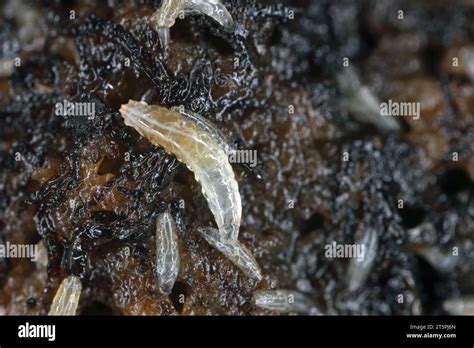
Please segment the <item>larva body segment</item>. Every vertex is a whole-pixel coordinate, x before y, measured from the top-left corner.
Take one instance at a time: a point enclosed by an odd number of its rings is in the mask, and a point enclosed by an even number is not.
[[[162,3],[160,7],[153,15],[151,19],[159,36],[163,46],[167,47],[169,40],[169,30],[174,24],[176,19],[183,11],[186,0],[162,0]]]
[[[229,31],[233,29],[234,25],[233,19],[230,14],[222,3],[218,0],[188,0],[189,5],[188,9],[204,14],[214,19],[218,23],[225,29]]]
[[[76,276],[71,275],[62,281],[58,290],[54,298],[48,315],[54,316],[59,315],[70,315],[68,316],[76,315],[79,299],[82,291],[82,287],[80,279]]]
[[[187,0],[162,0],[161,5],[157,11],[153,14],[152,19],[158,28],[171,28],[174,24],[176,19],[184,10]]]
[[[180,262],[177,231],[175,223],[171,215],[167,212],[158,215],[156,222],[156,258],[157,256],[156,273],[159,281],[160,291],[165,294],[170,294],[179,272]]]
[[[195,122],[175,111],[155,105],[150,106],[143,102],[129,101],[127,105],[122,105],[120,110],[126,125],[132,127],[154,144],[163,148],[169,153],[174,155],[194,173],[197,181],[201,184],[203,193],[213,214],[221,236],[222,241],[236,241],[240,227],[242,210],[241,199],[235,175],[220,141],[216,140],[219,136],[208,132]]]
[[[157,31],[164,46],[167,46],[169,39],[169,30],[175,23],[177,17],[196,12],[197,13],[204,14],[212,18],[227,30],[230,31],[234,26],[233,20],[230,14],[222,3],[218,0],[162,0],[161,5],[151,18],[156,30]]]
[[[197,114],[183,108],[173,107],[170,109],[177,112],[182,116],[188,121],[193,124],[197,126],[215,140],[219,147],[227,154],[234,150],[230,145],[229,141],[224,135],[216,126],[206,119]]]

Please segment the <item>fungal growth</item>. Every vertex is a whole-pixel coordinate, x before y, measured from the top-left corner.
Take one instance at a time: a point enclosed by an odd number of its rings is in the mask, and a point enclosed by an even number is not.
[[[155,12],[151,19],[159,35],[160,39],[165,47],[168,45],[169,39],[169,29],[174,25],[175,21],[178,16],[183,17],[186,15],[193,13],[204,14],[212,18],[227,30],[231,31],[234,25],[233,19],[223,4],[218,0],[162,0],[160,8]]]
[[[318,314],[318,312],[313,301],[306,295],[300,292],[291,290],[281,289],[276,289],[272,290],[260,290],[255,292],[253,298],[255,305],[261,308],[282,313],[289,313],[293,312],[306,315],[313,315]]]
[[[170,294],[178,274],[180,263],[177,232],[175,223],[171,215],[167,212],[166,212],[159,215],[156,221],[156,254],[157,258],[156,273],[159,281],[161,293]]]
[[[214,216],[218,230],[207,228],[200,231],[209,243],[227,256],[239,267],[259,279],[260,275],[259,268],[254,258],[250,254],[237,240],[242,215],[241,199],[236,179],[227,155],[225,141],[213,125],[199,115],[187,112],[180,112],[155,105],[149,105],[145,102],[129,101],[129,103],[121,106],[120,111],[126,125],[132,127],[152,143],[163,148],[169,153],[176,156],[178,160],[184,163],[195,175],[196,180],[201,184],[203,193]]]
[[[60,315],[66,315],[71,316],[76,315],[79,300],[82,290],[82,285],[80,279],[76,276],[71,275],[62,281],[58,290],[53,300],[49,313],[49,315],[53,316]]]

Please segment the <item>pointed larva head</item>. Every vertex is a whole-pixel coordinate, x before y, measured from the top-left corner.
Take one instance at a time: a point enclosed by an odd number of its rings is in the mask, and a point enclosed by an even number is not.
[[[148,105],[144,102],[142,102],[131,100],[126,104],[122,104],[119,110],[123,118],[132,116],[132,113],[136,115],[136,111],[143,111],[142,109]]]
[[[78,305],[82,290],[82,286],[81,281],[77,276],[72,275],[65,278],[61,283],[53,299],[50,310],[48,315],[75,315],[77,310]]]
[[[233,19],[227,10],[226,10],[216,18],[215,19],[223,28],[225,30],[230,33],[234,31],[236,26],[234,21],[233,20]]]
[[[158,34],[159,39],[161,44],[164,49],[167,49],[168,47],[169,42],[170,38],[170,32],[169,28],[163,27],[157,27],[156,30]]]
[[[122,104],[119,110],[119,111],[121,115],[125,120],[130,117],[130,111],[133,106],[134,103],[136,103],[135,101],[129,100],[130,101],[126,104]]]
[[[122,104],[120,107],[119,111],[122,115],[127,112],[128,106],[127,104]]]
[[[120,113],[123,118],[126,125],[134,128],[138,131],[140,130],[136,126],[137,121],[143,121],[145,117],[149,107],[146,102],[140,101],[129,100],[128,104],[122,104],[119,110]]]
[[[166,109],[155,105],[149,106],[145,101],[135,101],[131,100],[126,104],[121,105],[120,110],[121,116],[123,117],[125,125],[132,128],[155,145],[163,145],[167,151],[169,150],[166,145],[166,140],[163,136],[159,137],[157,135],[157,130],[159,130],[162,122],[169,122],[166,111]]]
[[[230,32],[234,31],[235,25],[233,19],[231,15],[226,8],[220,1],[214,0],[208,0],[206,1],[200,1],[203,3],[200,7],[201,12],[202,12],[214,19],[217,22],[227,31]]]

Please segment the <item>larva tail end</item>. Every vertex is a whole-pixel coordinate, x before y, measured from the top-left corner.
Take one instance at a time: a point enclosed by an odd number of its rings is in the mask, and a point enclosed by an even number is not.
[[[229,16],[224,19],[222,23],[224,30],[230,33],[234,32],[236,28],[236,25],[229,13]]]
[[[168,47],[170,36],[170,32],[169,28],[163,27],[157,27],[156,29],[162,48],[166,50]]]
[[[238,242],[238,238],[239,230],[240,226],[236,225],[232,225],[230,224],[228,225],[224,225],[218,232],[220,237],[219,237],[221,241],[228,244]]]
[[[198,232],[205,238],[208,243],[222,253],[238,267],[246,275],[259,281],[262,279],[262,274],[259,265],[249,250],[242,244],[238,241],[224,241],[221,237],[221,235],[217,229],[213,228],[198,228]]]
[[[172,283],[168,283],[164,282],[160,284],[160,292],[163,294],[167,295],[171,294],[174,284]]]

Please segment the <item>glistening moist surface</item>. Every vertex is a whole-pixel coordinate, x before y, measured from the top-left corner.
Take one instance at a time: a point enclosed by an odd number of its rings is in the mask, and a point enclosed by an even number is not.
[[[156,9],[150,1],[125,1],[111,8],[104,2],[75,2],[76,20],[70,20],[70,8],[61,3],[2,1],[0,28],[0,75],[0,243],[35,244],[41,241],[46,246],[49,265],[18,258],[0,259],[0,314],[47,314],[60,282],[71,273],[80,277],[83,286],[77,313],[151,314],[277,314],[255,306],[251,299],[256,291],[274,289],[298,290],[324,314],[442,314],[444,300],[474,293],[473,202],[474,89],[466,59],[455,70],[451,61],[474,45],[471,3],[461,1],[455,6],[444,1],[323,1],[302,2],[224,1],[235,22],[235,33],[226,32],[206,16],[188,16],[171,27],[169,48],[165,57],[156,33],[146,24]],[[204,116],[243,148],[257,150],[263,181],[239,164],[233,164],[242,198],[242,220],[239,239],[257,259],[264,276],[260,283],[246,277],[196,233],[198,227],[212,224],[213,216],[192,173],[172,157],[154,146],[124,124],[117,110],[131,99],[169,107],[180,106]],[[363,82],[382,101],[421,102],[419,120],[403,116],[401,134],[382,134],[372,126],[360,123],[349,115],[335,81],[343,58],[347,56]],[[170,296],[162,295],[155,274],[155,217],[169,207],[178,227],[181,261],[180,273]],[[367,231],[376,231],[377,251],[363,286],[348,292],[349,259],[325,257],[326,245],[364,242]],[[54,104],[65,101],[95,103],[95,118],[56,116]],[[457,246],[459,253],[449,272],[425,256],[435,246],[444,261]],[[10,69],[10,61],[21,56],[21,66]],[[397,19],[397,10],[404,9],[404,20]]]

